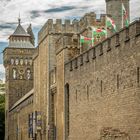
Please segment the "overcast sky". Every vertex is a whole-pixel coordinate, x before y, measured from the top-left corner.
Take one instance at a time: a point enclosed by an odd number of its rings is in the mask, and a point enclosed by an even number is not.
[[[37,33],[38,31],[45,22],[50,18],[55,18],[53,19],[59,18],[66,19],[64,18],[70,19],[79,18],[85,14],[85,13],[93,11],[97,13],[98,14],[105,13],[105,0],[0,0],[0,52],[5,46],[6,48],[8,40],[7,39],[10,34],[12,34],[15,29],[17,25],[17,19],[20,12],[21,21],[24,28],[28,28],[26,27],[31,23],[32,23],[34,34],[35,32],[35,34],[37,38]],[[131,12],[130,10],[131,16],[131,20],[137,18],[135,17],[140,17],[140,0],[130,0],[130,6]],[[2,63],[1,57],[1,53],[0,56],[0,64]],[[0,67],[0,71],[2,70],[1,65]]]
[[[60,18],[64,18],[62,19],[69,18],[78,18],[83,15],[87,12],[94,11],[98,14],[103,13],[105,13],[105,0],[0,0],[0,14],[1,12],[0,19],[0,41],[7,41],[8,36],[13,32],[15,28],[17,23],[17,19],[20,13],[22,21],[22,25],[26,28],[30,21],[33,25],[34,30],[39,28],[45,23],[48,18],[55,18],[53,19]],[[140,16],[140,0],[132,0],[130,1],[131,9],[131,14],[134,18]]]

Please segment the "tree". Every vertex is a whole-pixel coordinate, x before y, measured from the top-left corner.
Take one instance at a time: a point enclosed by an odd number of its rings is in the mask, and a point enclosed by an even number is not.
[[[5,95],[0,95],[0,140],[4,140],[5,130]]]

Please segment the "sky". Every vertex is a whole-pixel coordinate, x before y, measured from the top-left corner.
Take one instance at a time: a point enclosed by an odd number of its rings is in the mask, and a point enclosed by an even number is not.
[[[37,33],[49,18],[58,19],[58,18],[65,19],[78,19],[86,13],[95,11],[98,15],[102,13],[106,13],[105,8],[106,10],[105,0],[0,0],[0,51],[0,79],[4,77],[4,69],[2,65],[2,53],[1,53],[4,48],[8,46],[8,38],[14,31],[17,25],[18,18],[20,13],[21,22],[23,27],[26,29],[31,22],[33,29],[36,39],[36,43],[37,41]],[[140,17],[140,0],[130,0],[130,11],[131,21],[138,17]]]

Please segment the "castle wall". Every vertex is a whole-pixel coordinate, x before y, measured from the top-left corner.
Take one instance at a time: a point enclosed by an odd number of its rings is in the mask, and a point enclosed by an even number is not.
[[[92,48],[74,59],[65,65],[65,84],[69,84],[69,117],[68,124],[66,124],[67,128],[69,125],[69,140],[87,140],[96,139],[104,140],[108,139],[113,140],[128,140],[139,140],[140,134],[140,121],[139,117],[140,103],[140,99],[139,94],[140,90],[139,85],[140,87],[140,54],[139,56],[140,48],[140,21],[131,24],[129,28],[125,28],[118,33],[107,39],[103,42]]]
[[[96,14],[93,12],[89,13],[88,13],[83,16],[79,21],[77,20],[76,19],[71,22],[72,21],[68,20],[63,21],[60,19],[56,19],[56,22],[54,23],[53,19],[49,19],[44,25],[41,29],[38,34],[38,41],[39,43],[43,41],[43,39],[45,39],[49,33],[55,34],[58,35],[60,33],[79,33],[84,31],[85,29],[86,28],[90,26],[100,27],[104,27],[105,25],[105,15],[103,14],[101,14],[99,19],[97,19]]]
[[[47,126],[48,112],[47,114],[48,108],[47,110],[48,103],[47,90],[48,84],[47,80],[48,82],[48,68],[47,70],[48,64],[47,66],[48,60],[48,55],[47,50],[48,52],[46,45],[47,47],[47,40],[45,39],[43,43],[41,43],[38,49],[38,55],[34,61],[34,78],[35,76],[34,85],[35,92],[34,95],[35,95],[34,98],[35,103],[34,104],[34,111],[37,110],[37,111],[41,111],[42,113],[42,120],[43,124],[42,129],[42,136],[39,138],[37,139],[41,139],[41,137],[44,139],[46,139],[47,133],[46,135],[47,131]]]
[[[39,41],[38,54],[35,58],[34,63],[34,75],[35,79],[34,82],[35,94],[34,99],[35,101],[34,110],[37,110],[42,112],[42,119],[43,123],[42,130],[42,136],[40,137],[37,138],[39,139],[46,139],[48,138],[48,134],[50,127],[49,120],[50,116],[50,105],[49,101],[50,95],[49,93],[50,89],[50,77],[49,73],[56,67],[56,63],[55,48],[55,39],[59,37],[59,33],[58,35],[54,34],[49,34],[46,32],[44,37],[43,39]],[[44,31],[39,36],[43,35]],[[45,28],[44,30],[46,30]]]
[[[38,48],[38,54],[35,58],[34,63],[34,73],[35,81],[34,79],[35,94],[34,98],[35,102],[34,110],[38,109],[37,110],[42,112],[43,114],[43,124],[42,137],[47,139],[51,134],[46,135],[48,132],[51,133],[50,123],[51,117],[55,117],[56,118],[56,122],[55,124],[57,128],[56,136],[61,140],[63,137],[64,131],[64,127],[62,119],[63,108],[62,101],[64,101],[60,98],[64,96],[56,95],[55,94],[57,100],[55,104],[56,104],[57,107],[55,108],[56,112],[54,116],[51,116],[50,105],[51,104],[52,104],[50,100],[50,80],[49,73],[56,67],[59,63],[63,65],[65,63],[58,59],[58,63],[56,65],[56,50],[55,46],[56,41],[62,34],[63,33],[76,33],[80,31],[82,31],[90,24],[96,23],[96,17],[95,13],[89,13],[91,14],[86,14],[83,19],[82,18],[79,22],[75,20],[71,23],[70,20],[65,20],[63,25],[62,20],[58,19],[57,18],[56,23],[53,23],[53,20],[49,19],[45,25],[42,28],[39,33],[38,40],[39,47]],[[99,20],[98,24],[104,23],[104,17],[102,14],[100,22]],[[60,94],[63,90],[60,85]],[[61,71],[60,69],[60,73],[59,77],[61,75]]]
[[[64,91],[64,86],[63,88],[64,82],[64,62],[65,58],[64,60],[65,54],[64,56],[64,51],[63,51],[57,55],[57,70],[56,74],[57,86],[57,105],[56,103],[57,111],[57,122],[56,126],[57,134],[56,136],[58,140],[60,140],[64,139],[64,93],[63,95]]]
[[[29,113],[30,115],[33,111],[33,98],[32,96],[30,97],[20,104],[14,108],[10,111],[9,111],[8,115],[11,117],[9,117],[9,121],[8,138],[9,140],[13,140],[17,139],[22,140],[30,140],[29,135]]]
[[[65,42],[67,43],[71,40],[72,40],[72,34],[82,33],[86,36],[89,32],[87,31],[89,26],[104,27],[105,25],[105,15],[101,15],[100,19],[96,20],[96,14],[92,12],[92,13],[87,14],[79,21],[74,20],[72,23],[68,20],[65,20],[63,24],[61,19],[57,19],[55,24],[53,20],[49,19],[42,28],[39,33],[38,42],[39,45],[38,50],[38,54],[35,59],[34,62],[35,79],[34,83],[35,91],[35,102],[34,110],[37,109],[42,112],[43,112],[43,122],[44,127],[42,131],[42,135],[44,139],[48,137],[50,138],[51,135],[55,135],[60,140],[64,138],[65,132],[66,131],[64,127],[65,125],[64,114],[64,99],[63,101],[64,95],[63,96],[64,90],[65,89],[61,86],[65,84],[63,82],[64,75],[63,68],[64,62],[68,60],[69,57],[68,54],[72,53],[72,49],[74,50],[74,48],[72,48],[74,46],[73,42],[70,42],[72,43],[66,45]],[[49,73],[56,67],[56,75],[57,85],[57,93],[53,96],[51,95],[50,86],[51,78],[49,77]],[[68,36],[65,34],[69,34],[71,37],[64,37],[62,40],[61,45],[60,45],[56,43],[59,37],[65,35],[63,36]],[[61,52],[64,46],[65,47],[67,48],[65,52]],[[52,108],[56,111],[52,111],[51,105],[52,107],[52,103],[54,107]],[[55,102],[52,102],[53,98],[55,98]],[[52,118],[56,118],[55,122]],[[56,132],[52,132],[55,131],[56,126]],[[52,112],[53,112],[53,116],[52,117]],[[90,35],[91,35],[91,31],[90,31]],[[54,121],[52,124],[52,120]],[[50,96],[52,96],[52,99],[51,98]],[[77,47],[75,50],[76,51]]]

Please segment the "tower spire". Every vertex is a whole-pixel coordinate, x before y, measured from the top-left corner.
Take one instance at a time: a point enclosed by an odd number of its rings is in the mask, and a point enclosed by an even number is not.
[[[20,25],[21,22],[20,13],[19,11],[18,23]]]

